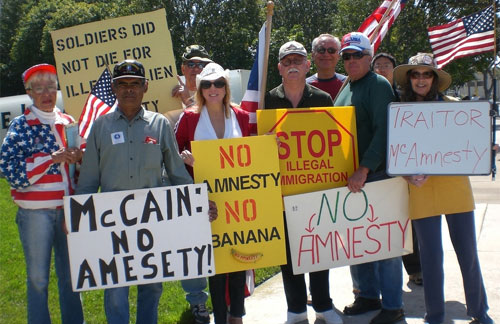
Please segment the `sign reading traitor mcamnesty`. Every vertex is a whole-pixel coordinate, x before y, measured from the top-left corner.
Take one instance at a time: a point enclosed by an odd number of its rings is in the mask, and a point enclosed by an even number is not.
[[[168,111],[180,108],[180,101],[170,96],[170,91],[177,83],[177,75],[170,33],[167,26],[165,8],[157,11],[84,24],[58,30],[51,32],[58,75],[63,98],[65,111],[78,120],[89,93],[106,66],[112,70],[115,64],[126,59],[132,59],[140,61],[144,66],[149,85],[148,90],[143,99],[143,104],[148,110],[164,113]]]
[[[212,243],[215,257],[217,274],[279,265],[286,263],[284,227],[279,167],[277,153],[277,144],[274,136],[254,136],[240,138],[197,141],[192,142],[192,152],[195,159],[194,170],[195,182],[206,183],[210,199],[216,202],[218,209],[218,218],[212,222]]]
[[[208,214],[208,200],[206,186],[202,184],[154,188],[69,196],[64,197],[65,219],[68,232],[68,241],[73,291],[80,291],[133,285],[209,276],[214,274],[214,263],[211,242],[211,232]]]
[[[294,274],[297,274],[374,261],[398,256],[412,252],[411,224],[408,218],[408,196],[407,183],[401,177],[387,180],[367,183],[360,193],[352,193],[345,187],[284,197],[289,241]]]
[[[284,196],[328,189],[345,185],[349,176],[356,170],[358,165],[356,127],[354,107],[324,107],[318,108],[262,110],[257,110],[258,134],[275,133],[280,142],[279,151],[282,192]]]
[[[388,173],[392,175],[411,175],[418,174],[441,175],[460,175],[489,174],[491,170],[491,134],[490,104],[486,101],[456,101],[450,102],[394,103],[390,103],[388,114],[388,133],[387,166]]]

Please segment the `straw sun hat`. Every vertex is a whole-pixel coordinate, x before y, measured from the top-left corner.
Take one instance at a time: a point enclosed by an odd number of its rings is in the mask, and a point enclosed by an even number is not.
[[[396,67],[393,72],[395,82],[399,85],[403,87],[406,85],[407,80],[407,72],[417,67],[423,67],[431,69],[438,77],[438,91],[442,92],[450,86],[451,82],[451,76],[446,72],[437,68],[437,65],[434,59],[432,54],[426,53],[419,53],[409,59],[408,64],[403,64]]]

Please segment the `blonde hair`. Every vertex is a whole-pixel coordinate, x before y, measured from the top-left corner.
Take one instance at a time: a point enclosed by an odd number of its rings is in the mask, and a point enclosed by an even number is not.
[[[42,72],[38,72],[33,75],[29,78],[25,84],[25,89],[27,90],[32,88],[32,83],[35,82],[45,81],[46,80],[55,82],[56,86],[58,85],[57,77],[56,75],[52,73]]]
[[[230,118],[230,109],[231,105],[235,105],[230,102],[231,97],[229,83],[227,79],[223,78],[224,79],[226,84],[225,87],[225,95],[222,102],[224,106],[224,114],[226,118]],[[206,101],[204,97],[203,98],[202,90],[201,86],[198,86],[196,91],[195,98],[195,108],[197,113],[200,113],[203,106],[205,105]]]

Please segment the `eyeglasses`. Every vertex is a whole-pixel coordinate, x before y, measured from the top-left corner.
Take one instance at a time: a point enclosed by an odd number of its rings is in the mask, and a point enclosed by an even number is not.
[[[393,67],[394,66],[390,63],[377,63],[374,65],[374,69],[388,69]]]
[[[315,53],[316,52],[320,54],[325,54],[325,52],[328,52],[330,54],[335,54],[337,51],[338,50],[332,47],[326,48],[320,46],[315,49]]]
[[[25,90],[30,90],[36,94],[38,95],[42,94],[46,91],[50,93],[54,93],[57,92],[57,86],[55,85],[50,85],[48,86],[43,87],[41,86],[37,86],[33,88],[28,88]]]
[[[430,71],[427,71],[422,73],[415,71],[411,71],[410,74],[410,78],[413,79],[429,79],[434,77],[434,72]]]
[[[221,80],[217,80],[213,82],[207,81],[201,81],[200,83],[200,87],[203,89],[207,89],[211,88],[212,84],[216,87],[214,88],[223,88],[226,86],[226,82]]]
[[[355,58],[353,59],[358,60],[367,55],[369,55],[362,52],[355,52],[353,53],[343,53],[342,55],[342,59],[345,61],[350,60],[351,58]]]
[[[200,69],[202,69],[208,64],[205,62],[198,62],[188,61],[186,64],[188,68],[193,69],[196,67]]]
[[[303,58],[296,58],[292,59],[285,59],[279,62],[284,66],[287,67],[291,65],[292,64],[296,65],[300,65],[306,60]]]

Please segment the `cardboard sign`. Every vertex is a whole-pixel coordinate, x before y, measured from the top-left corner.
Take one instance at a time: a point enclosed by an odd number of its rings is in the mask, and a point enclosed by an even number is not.
[[[331,268],[368,262],[394,257],[412,252],[412,244],[411,223],[408,218],[408,196],[407,183],[401,177],[377,182],[367,183],[361,193],[352,194],[346,187],[286,197],[284,198],[290,247],[294,274],[323,270]]]
[[[388,173],[392,175],[413,175],[418,174],[441,175],[472,175],[489,174],[491,170],[491,120],[489,115],[490,105],[488,101],[462,101],[459,102],[390,103],[388,110],[388,132],[387,165]]]
[[[208,214],[208,204],[207,189],[204,184],[121,191],[86,195],[64,196],[65,219],[68,232],[68,243],[73,291],[80,291],[125,286],[209,276],[214,274],[214,262],[211,243],[211,233]]]
[[[78,120],[84,105],[93,85],[98,79],[107,64],[112,71],[115,64],[125,59],[134,59],[139,61],[144,65],[147,78],[149,82],[149,88],[143,99],[143,105],[149,110],[162,113],[175,109],[181,108],[179,100],[171,97],[170,91],[177,83],[177,75],[170,33],[167,25],[165,8],[153,12],[88,23],[51,32],[59,81],[63,97],[65,111]]]
[[[277,154],[277,144],[274,136],[257,136],[243,138],[197,141],[192,142],[192,152],[195,159],[194,170],[195,182],[207,184],[209,199],[216,202],[218,209],[218,218],[212,222],[212,243],[214,251],[216,266],[216,273],[224,273],[280,265],[286,263],[282,201],[279,179],[280,175]]]
[[[282,192],[284,196],[333,188],[346,185],[347,179],[358,167],[357,145],[355,112],[354,107],[330,107],[324,108],[257,110],[257,120],[258,134],[275,133],[280,141],[279,152]]]

